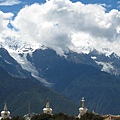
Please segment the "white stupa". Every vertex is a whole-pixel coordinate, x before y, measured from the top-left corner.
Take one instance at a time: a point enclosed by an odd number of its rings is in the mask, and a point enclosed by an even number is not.
[[[86,107],[85,109],[84,103],[85,101],[83,96],[81,101],[82,103],[82,107],[79,108],[79,112],[80,112],[78,116],[78,118],[79,118],[86,113],[88,109]]]
[[[25,120],[31,120],[33,116],[37,115],[35,113],[31,113],[31,108],[30,103],[29,101],[28,108],[28,114],[27,114],[23,116]]]
[[[43,109],[43,113],[50,114],[52,114],[52,109],[50,107],[49,100],[47,98],[46,104],[46,108]]]
[[[4,108],[2,112],[1,113],[1,118],[3,119],[10,118],[10,113],[7,108],[7,103],[5,101],[4,106]]]
[[[25,120],[31,120],[31,119],[33,116],[30,111],[30,103],[29,101],[28,108],[28,114],[24,115]]]

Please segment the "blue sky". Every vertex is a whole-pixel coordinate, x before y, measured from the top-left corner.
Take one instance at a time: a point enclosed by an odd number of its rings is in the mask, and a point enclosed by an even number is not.
[[[15,13],[16,13],[23,7],[27,4],[28,5],[35,3],[44,3],[47,1],[45,0],[19,0],[20,2],[21,3],[10,5],[0,5],[0,10],[4,12],[10,12],[8,11]],[[109,10],[114,9],[120,10],[120,4],[119,0],[70,0],[73,2],[78,2],[79,1],[85,4],[106,4],[107,11],[111,11]],[[8,1],[6,0],[0,0],[0,4],[3,2]],[[15,1],[17,0],[12,0]],[[11,0],[7,0],[9,1]]]

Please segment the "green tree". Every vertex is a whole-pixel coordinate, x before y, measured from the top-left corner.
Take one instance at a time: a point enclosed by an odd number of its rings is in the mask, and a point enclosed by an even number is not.
[[[3,120],[11,120],[11,118],[2,119],[4,118],[0,119]]]
[[[39,114],[41,115],[37,115],[33,116],[31,120],[48,120],[52,117],[51,116],[50,114]]]
[[[34,118],[33,116],[31,120],[77,120],[79,119],[72,116],[69,116],[65,114],[60,112],[61,113],[53,114],[54,115],[47,114],[35,115]]]
[[[56,120],[57,119],[64,120],[68,120],[69,116],[68,118],[68,115],[64,114],[60,112],[61,113],[55,114],[51,117]]]
[[[104,120],[103,117],[97,114],[95,114],[91,112],[88,112],[84,114],[80,119],[81,120]]]
[[[24,120],[24,117],[19,116],[15,116],[10,119],[12,120]]]

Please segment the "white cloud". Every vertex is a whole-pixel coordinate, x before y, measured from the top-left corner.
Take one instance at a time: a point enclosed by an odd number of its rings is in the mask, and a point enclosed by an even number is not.
[[[120,10],[120,1],[118,1],[117,4],[118,4],[117,9]]]
[[[0,21],[1,19],[0,25],[5,26],[3,27],[7,27],[8,20],[10,20],[13,16],[13,14],[11,13],[3,13],[1,10],[0,12]],[[2,22],[4,23],[1,23]]]
[[[1,10],[0,12],[0,46],[5,46],[9,44],[13,44],[15,47],[15,43],[16,43],[14,40],[17,38],[19,37],[17,36],[19,36],[17,32],[9,28],[8,26],[11,21],[13,16],[15,15],[11,13],[3,13]],[[9,40],[10,41],[7,40],[8,38]],[[14,42],[12,43],[13,40]]]
[[[88,48],[91,49],[96,49],[102,51],[102,48],[108,48],[120,55],[120,46],[119,48],[120,42],[120,13],[119,11],[114,9],[107,13],[104,11],[106,11],[103,5],[91,4],[89,4],[85,5],[80,2],[73,3],[69,0],[48,0],[50,1],[46,1],[46,3],[42,4],[37,4],[37,3],[30,6],[26,6],[22,9],[20,10],[18,14],[12,22],[11,22],[13,26],[19,30],[20,31],[16,31],[16,35],[20,36],[18,38],[24,42],[26,42],[32,44],[41,44],[50,47],[54,49],[59,53],[63,53],[62,52],[67,50],[67,47],[74,49],[79,52],[80,52],[83,47],[86,49]]]
[[[120,4],[120,1],[118,1],[117,4]]]
[[[0,12],[0,32],[1,34],[0,35],[4,33],[4,32],[8,30],[7,24],[8,25],[10,21],[13,16],[13,14],[11,13],[3,13],[1,10]]]
[[[20,4],[22,2],[19,0],[0,0],[0,6],[11,6],[16,4]]]

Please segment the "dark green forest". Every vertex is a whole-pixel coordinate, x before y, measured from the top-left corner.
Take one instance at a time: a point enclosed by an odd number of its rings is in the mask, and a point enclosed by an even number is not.
[[[77,117],[73,116],[70,116],[66,114],[59,112],[61,113],[57,113],[52,115],[48,114],[44,114],[36,115],[31,118],[31,120],[104,120],[104,118],[100,115],[97,114],[97,115],[91,112],[88,112],[83,115],[80,119],[76,116]],[[5,120],[26,120],[24,119],[26,118],[19,116],[15,116],[17,117],[13,117],[10,119],[9,118]]]

